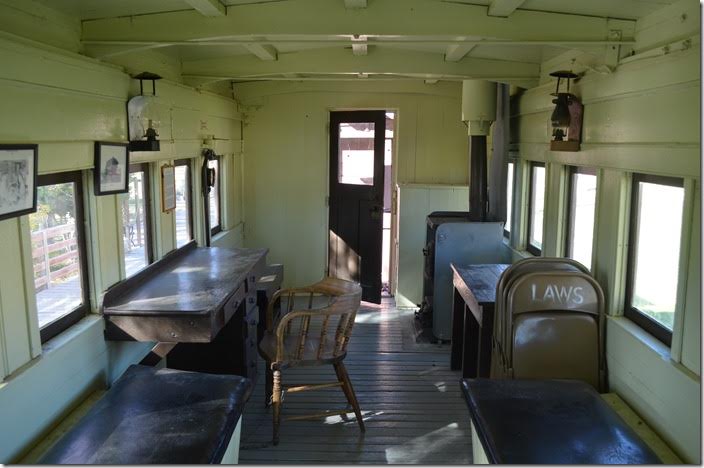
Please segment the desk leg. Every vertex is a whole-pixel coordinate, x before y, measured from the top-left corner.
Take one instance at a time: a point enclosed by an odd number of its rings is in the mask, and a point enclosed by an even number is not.
[[[479,354],[479,363],[478,376],[481,378],[488,378],[490,375],[491,363],[492,345],[494,310],[493,306],[486,305],[482,307],[482,316],[483,322],[479,334],[479,342],[478,346]]]
[[[462,378],[476,378],[478,375],[479,347],[480,329],[479,325],[474,316],[467,306],[463,302],[464,316],[464,341],[462,367]]]
[[[451,370],[460,370],[462,366],[463,345],[464,337],[464,308],[465,304],[464,300],[457,289],[453,288],[453,299],[452,328],[451,355],[450,366]]]

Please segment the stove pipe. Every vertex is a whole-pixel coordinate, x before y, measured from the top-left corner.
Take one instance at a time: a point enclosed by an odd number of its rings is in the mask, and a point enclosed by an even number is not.
[[[470,153],[469,162],[469,221],[487,221],[488,204],[487,167],[487,138],[491,124],[496,118],[496,83],[483,80],[464,80],[462,88],[462,120],[467,123],[468,129]]]

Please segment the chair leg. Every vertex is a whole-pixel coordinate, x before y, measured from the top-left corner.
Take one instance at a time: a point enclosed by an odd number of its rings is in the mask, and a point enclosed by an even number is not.
[[[335,371],[339,381],[343,382],[342,388],[349,403],[353,408],[361,431],[365,433],[365,428],[360,408],[350,379],[345,366],[342,361],[334,364]]]
[[[272,402],[273,386],[273,372],[271,368],[271,362],[266,361],[265,370],[265,399],[264,403],[266,409],[270,406]]]
[[[273,444],[278,446],[279,440],[279,434],[280,418],[282,394],[281,377],[281,371],[277,369],[273,371],[273,400],[272,398],[273,406]]]

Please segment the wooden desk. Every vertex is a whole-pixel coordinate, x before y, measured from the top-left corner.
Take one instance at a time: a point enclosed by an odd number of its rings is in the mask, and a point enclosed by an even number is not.
[[[194,242],[154,263],[134,276],[113,286],[105,294],[102,310],[106,323],[105,337],[109,340],[125,340],[157,342],[154,352],[161,358],[167,357],[167,366],[178,369],[217,373],[228,373],[256,378],[256,341],[258,314],[256,303],[256,282],[264,268],[267,249],[197,248]]]
[[[451,369],[455,370],[462,369],[463,378],[488,377],[491,363],[491,340],[493,331],[494,309],[496,294],[496,288],[500,277],[504,270],[511,265],[505,264],[480,264],[465,266],[459,266],[451,263],[454,290],[453,299],[452,337],[451,352]]]

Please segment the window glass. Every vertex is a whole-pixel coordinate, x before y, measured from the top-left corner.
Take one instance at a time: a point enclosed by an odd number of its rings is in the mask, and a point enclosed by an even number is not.
[[[581,263],[589,269],[591,268],[596,199],[597,177],[595,171],[579,168],[572,168],[570,178],[570,191],[569,220],[566,252],[569,257]]]
[[[192,194],[190,168],[190,160],[181,160],[176,162],[175,172],[176,206],[175,213],[176,235],[176,244],[177,248],[186,244],[193,239],[192,218]]]
[[[220,207],[221,203],[220,194],[220,160],[218,159],[208,160],[208,167],[215,170],[215,183],[210,192],[209,197],[209,220],[211,231],[213,235],[221,231],[221,224]]]
[[[507,171],[506,198],[506,221],[504,227],[504,234],[507,238],[510,232],[511,228],[512,205],[513,201],[513,194],[514,178],[515,166],[513,162],[509,162]]]
[[[345,122],[339,124],[339,167],[339,183],[355,185],[374,185],[374,148],[375,126],[374,122]]]
[[[131,276],[151,263],[151,246],[149,193],[149,177],[147,164],[134,164],[130,166],[129,183],[129,195],[123,201],[122,207],[123,225],[123,240],[126,275]]]
[[[684,191],[681,179],[660,178],[634,175],[633,206],[631,230],[629,306],[630,312],[647,317],[665,332],[664,335],[656,330],[647,329],[654,335],[669,344],[674,321],[677,291]]]
[[[543,164],[537,163],[532,163],[531,168],[530,200],[529,211],[528,250],[536,255],[540,255],[542,250],[545,189],[545,168]]]
[[[80,173],[65,173],[38,177],[37,200],[37,212],[29,215],[31,234],[33,272],[39,323],[43,341],[57,334],[84,315],[88,307],[85,265],[85,244],[83,237],[82,183]],[[58,329],[46,331],[61,323]]]

